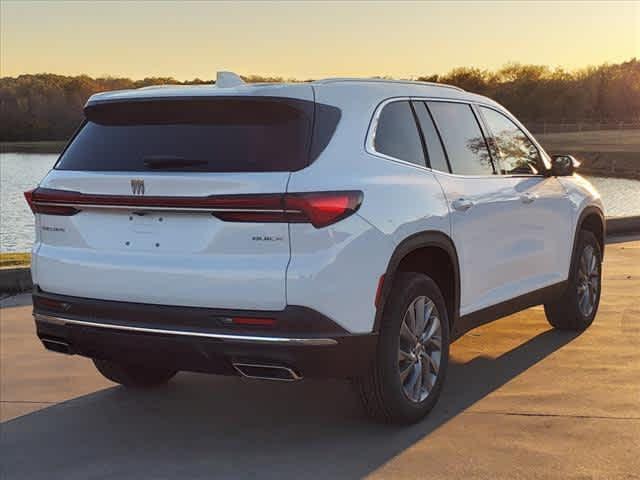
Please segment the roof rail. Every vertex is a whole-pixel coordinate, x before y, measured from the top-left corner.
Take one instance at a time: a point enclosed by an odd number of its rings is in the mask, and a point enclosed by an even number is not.
[[[315,81],[314,83],[327,83],[350,82],[367,82],[384,83],[407,84],[431,86],[447,88],[465,92],[464,89],[456,86],[442,83],[407,80],[384,79],[378,78],[362,78],[336,77],[334,78],[326,78]]]

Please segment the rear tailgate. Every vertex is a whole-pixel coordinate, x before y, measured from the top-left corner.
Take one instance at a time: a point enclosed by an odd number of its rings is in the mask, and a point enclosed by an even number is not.
[[[309,87],[309,99],[222,99],[192,102],[168,101],[102,106],[94,112],[88,110],[88,120],[54,169],[39,186],[45,194],[72,198],[78,205],[71,212],[57,211],[55,206],[36,216],[37,239],[34,248],[34,280],[44,291],[82,297],[133,302],[241,309],[277,310],[286,307],[285,274],[290,254],[287,222],[263,222],[252,216],[245,199],[267,194],[267,200],[285,193],[290,171],[306,167],[313,121],[313,102]],[[225,215],[215,211],[210,202],[223,208]]]

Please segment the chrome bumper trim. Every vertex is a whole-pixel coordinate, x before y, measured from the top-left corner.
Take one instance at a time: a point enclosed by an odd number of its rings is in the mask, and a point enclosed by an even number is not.
[[[36,321],[60,325],[75,325],[114,330],[125,331],[194,337],[210,338],[227,342],[258,344],[283,345],[320,346],[326,346],[335,345],[338,343],[335,339],[327,338],[298,338],[263,336],[224,334],[200,332],[196,331],[176,330],[109,324],[66,318],[36,313],[33,314]]]

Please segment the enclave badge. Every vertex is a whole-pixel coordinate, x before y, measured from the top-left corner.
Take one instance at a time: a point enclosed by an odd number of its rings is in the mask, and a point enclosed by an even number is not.
[[[140,179],[131,179],[130,184],[131,182],[131,189],[133,194],[136,195],[144,195],[145,191],[145,189],[144,180]]]

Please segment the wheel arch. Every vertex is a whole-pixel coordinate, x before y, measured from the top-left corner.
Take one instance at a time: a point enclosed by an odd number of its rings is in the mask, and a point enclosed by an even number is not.
[[[606,222],[603,211],[596,206],[591,205],[584,208],[579,215],[574,234],[572,252],[572,256],[570,266],[571,269],[576,259],[576,250],[579,232],[584,229],[593,233],[598,241],[600,245],[602,257],[604,257],[604,251],[606,236]]]
[[[374,332],[378,332],[380,327],[386,303],[392,288],[396,274],[401,271],[415,271],[419,273],[430,274],[443,292],[447,306],[450,327],[452,328],[459,316],[460,306],[460,272],[457,251],[451,238],[443,232],[435,231],[426,231],[417,233],[403,240],[395,249],[388,263],[379,297],[374,326]],[[447,272],[437,271],[424,271],[425,260],[432,258],[436,261],[427,263],[432,267],[442,267],[445,259]],[[406,269],[412,260],[418,261],[419,268],[413,269]],[[448,273],[452,277],[447,277]]]

